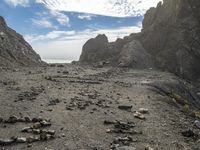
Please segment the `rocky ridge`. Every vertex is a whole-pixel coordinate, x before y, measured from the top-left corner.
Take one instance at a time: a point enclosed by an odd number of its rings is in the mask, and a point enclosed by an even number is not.
[[[198,80],[200,77],[200,28],[200,15],[200,0],[165,0],[159,3],[156,8],[150,8],[146,13],[142,24],[144,29],[139,33],[134,33],[122,39],[118,39],[114,42],[109,43],[105,35],[99,35],[95,38],[90,40],[83,46],[83,50],[80,59],[80,63],[87,63],[108,62],[112,65],[116,66],[138,68],[155,68],[172,72],[184,78],[192,80]],[[101,44],[102,40],[104,42]]]
[[[37,66],[45,64],[46,63],[42,62],[40,57],[32,48],[24,39],[22,36],[15,31],[8,27],[3,17],[0,16],[0,66],[14,67],[15,66]]]

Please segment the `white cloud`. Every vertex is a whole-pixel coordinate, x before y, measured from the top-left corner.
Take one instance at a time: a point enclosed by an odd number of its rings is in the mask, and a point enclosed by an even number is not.
[[[51,12],[50,12],[53,17],[55,17],[55,18],[58,22],[60,25],[65,25],[70,26],[69,21],[70,23],[70,21],[69,17],[64,14],[60,12],[55,10],[51,10]]]
[[[10,5],[15,7],[19,5],[24,7],[28,6],[29,2],[29,0],[4,0],[6,3]]]
[[[121,17],[135,16],[142,15],[151,7],[155,7],[160,0],[38,0],[36,1],[45,5],[45,6],[51,10],[63,11],[74,12],[86,13],[93,14],[108,16]]]
[[[46,28],[56,28],[50,21],[44,18],[42,19],[32,19],[33,24],[39,26],[37,27]]]
[[[89,29],[82,31],[78,32],[72,31],[54,31],[47,33],[49,34],[41,35],[27,35],[26,34],[25,39],[30,42],[35,50],[40,54],[43,59],[63,59],[74,60],[78,60],[79,56],[80,56],[83,44],[89,39],[95,37],[99,34],[106,34],[108,37],[109,41],[114,41],[118,38],[121,38],[128,35],[132,33],[140,32],[142,27],[138,26],[129,26],[127,27],[123,27],[112,29],[103,29],[93,30]]]
[[[93,15],[92,17],[92,15],[85,14],[83,15],[78,15],[78,18],[84,20],[92,20]]]

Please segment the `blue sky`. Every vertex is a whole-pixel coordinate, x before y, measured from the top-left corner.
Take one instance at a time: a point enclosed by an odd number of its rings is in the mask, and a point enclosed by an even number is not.
[[[89,38],[93,38],[98,34],[106,34],[111,42],[117,38],[122,37],[134,32],[139,32],[141,29],[141,23],[146,10],[157,5],[160,0],[0,0],[0,15],[4,17],[8,25],[19,33],[23,35],[26,40],[31,44],[35,51],[41,55],[42,59],[47,60],[54,59],[63,60],[78,60],[83,45]]]

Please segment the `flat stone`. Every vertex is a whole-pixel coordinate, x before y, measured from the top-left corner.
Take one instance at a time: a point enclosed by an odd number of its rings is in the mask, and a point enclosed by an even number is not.
[[[3,146],[10,145],[14,143],[15,141],[15,139],[0,139],[0,145]]]
[[[135,147],[127,146],[124,146],[116,148],[116,150],[136,150],[136,148]]]
[[[27,141],[28,140],[24,137],[18,137],[16,140],[17,143],[26,143]]]
[[[131,105],[121,105],[117,107],[122,110],[131,111],[132,107]]]
[[[146,119],[144,115],[141,113],[137,111],[137,112],[134,113],[134,117],[139,119],[144,120]]]

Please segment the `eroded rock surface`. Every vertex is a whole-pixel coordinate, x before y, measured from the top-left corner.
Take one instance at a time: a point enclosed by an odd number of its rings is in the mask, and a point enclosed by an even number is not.
[[[110,42],[105,41],[103,45],[99,45],[100,43],[98,36],[95,40],[97,44],[91,45],[89,41],[84,45],[83,50],[81,57],[80,62],[89,62],[95,63],[99,61],[105,61],[109,60],[111,65],[118,66],[127,66],[135,68],[149,68],[150,66],[154,68],[165,70],[172,72],[182,77],[189,79],[195,80],[200,78],[200,19],[200,0],[164,0],[163,3],[159,2],[156,8],[150,8],[146,13],[143,22],[143,30],[139,33],[134,33],[129,36],[116,40],[116,42],[108,43]],[[130,46],[135,42],[142,46]],[[96,54],[92,58],[90,54]],[[151,62],[155,63],[148,63],[151,57]]]
[[[0,66],[5,66],[9,67],[18,66],[37,66],[45,64],[42,62],[40,57],[24,39],[22,36],[15,31],[8,27],[3,17],[0,16]]]

